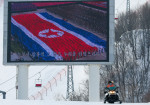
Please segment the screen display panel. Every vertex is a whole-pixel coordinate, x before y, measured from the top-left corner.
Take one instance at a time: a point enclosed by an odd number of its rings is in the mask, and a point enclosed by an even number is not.
[[[23,2],[18,1],[14,2],[8,2],[8,28],[7,51],[7,62],[108,62],[109,60],[109,4],[108,0],[100,0],[98,1],[43,1],[39,2],[35,1]]]

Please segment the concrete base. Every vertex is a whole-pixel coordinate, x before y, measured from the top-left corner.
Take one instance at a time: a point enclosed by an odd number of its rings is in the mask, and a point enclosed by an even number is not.
[[[26,65],[18,65],[17,68],[17,78],[18,90],[18,94],[17,97],[18,95],[17,99],[26,100],[28,97],[28,66]]]

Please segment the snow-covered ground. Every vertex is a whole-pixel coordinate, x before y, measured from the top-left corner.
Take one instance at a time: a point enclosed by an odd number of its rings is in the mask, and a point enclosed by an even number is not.
[[[1,18],[0,25],[0,66],[0,90],[7,91],[8,91],[6,95],[6,100],[2,100],[2,95],[0,95],[0,105],[103,105],[103,103],[101,102],[60,102],[55,102],[56,98],[60,95],[66,96],[67,79],[66,76],[63,76],[60,81],[59,79],[57,82],[57,86],[55,85],[52,86],[52,92],[50,88],[48,91],[46,96],[46,94],[43,95],[43,100],[15,100],[16,98],[16,92],[15,88],[16,78],[16,67],[14,66],[4,66],[2,65],[3,53],[3,31],[3,8],[1,3],[0,5],[0,20]],[[43,66],[31,66],[29,69],[29,97],[32,95],[36,94],[39,91],[47,84],[49,80],[53,79],[62,69],[66,67],[67,66],[47,66],[49,67]],[[76,66],[73,68],[74,76],[74,80],[75,92],[78,92],[79,90],[79,86],[81,89],[82,85],[82,81],[88,78],[84,71],[84,66]],[[41,71],[44,67],[45,68],[41,73],[42,85],[43,86],[39,88],[35,87],[35,81],[39,76],[37,73]],[[131,103],[123,103],[123,105],[150,105],[150,103]],[[7,80],[8,80],[9,78],[10,80],[6,83],[3,82]],[[10,79],[11,77],[12,79]],[[0,0],[1,1],[3,0]]]
[[[22,101],[18,100],[16,101],[12,101],[2,100],[0,103],[0,105],[106,105],[104,103],[100,102],[73,102],[65,101],[67,102],[63,101],[59,101],[57,102],[51,101],[24,101],[26,100]],[[150,103],[121,103],[124,105],[150,105]],[[115,105],[119,105],[117,104],[112,104]]]
[[[38,94],[39,91],[43,92],[42,99],[44,100],[48,100],[55,101],[58,97],[62,95],[62,96],[66,97],[67,81],[67,75],[66,77],[67,73],[62,71],[66,70],[66,67],[68,66],[47,66],[47,68],[41,72],[42,86],[43,87],[35,87],[35,81],[39,76],[39,74],[38,74],[34,77],[30,79],[29,80],[29,97],[34,97],[32,96]],[[73,66],[73,76],[76,77],[81,77],[79,78],[74,78],[74,84],[75,92],[78,92],[79,91],[79,87],[82,87],[82,81],[83,81],[89,77],[85,74],[84,70],[84,66]],[[51,84],[51,88],[44,89],[46,88],[44,87],[49,87],[48,81],[54,80],[55,77],[57,80],[58,81],[53,84]],[[30,75],[29,77],[33,75],[34,75],[32,70],[30,70]],[[40,95],[37,99],[41,99]],[[36,72],[38,73],[39,69],[38,68]],[[59,72],[60,73],[62,74],[60,78]],[[34,67],[29,68],[32,69],[34,69]],[[34,98],[29,98],[32,99]],[[34,72],[35,74],[35,71]],[[64,73],[61,73],[62,72]]]
[[[46,92],[42,94],[42,99],[44,100],[48,100],[55,101],[58,97],[62,95],[62,96],[66,97],[67,81],[67,73],[63,72],[61,75],[61,79],[59,73],[61,73],[65,68],[65,71],[67,66],[33,66],[29,67],[29,76],[28,78],[29,84],[28,88],[29,92],[29,97],[32,101],[34,98],[30,98],[33,97],[40,91],[44,90]],[[6,97],[7,100],[15,100],[16,98],[16,91],[15,87],[16,81],[16,70],[15,66],[13,69],[9,68],[9,70],[6,70],[6,73],[5,73],[1,71],[0,75],[0,90],[5,91],[7,92]],[[74,78],[74,84],[75,92],[78,92],[79,90],[79,86],[81,89],[83,85],[82,84],[83,81],[88,78],[84,71],[84,66],[73,66],[73,71],[74,77],[78,77],[79,78]],[[46,87],[48,83],[48,81],[54,80],[54,78],[57,78],[57,83],[51,84],[51,88],[47,88],[47,93],[46,90],[44,87]],[[34,81],[39,78],[39,76],[42,81],[42,87],[35,87],[36,82]],[[9,78],[10,80],[3,84],[1,84],[4,81],[8,80]],[[36,98],[36,99],[40,100],[41,98],[41,96],[40,96]],[[2,95],[1,94],[0,99],[2,99]],[[9,76],[3,76],[7,74]],[[11,78],[13,79],[10,79]],[[13,90],[10,90],[11,89]],[[8,91],[9,90],[11,91]]]

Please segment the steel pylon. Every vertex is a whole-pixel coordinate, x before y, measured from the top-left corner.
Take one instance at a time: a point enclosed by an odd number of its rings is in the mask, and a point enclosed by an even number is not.
[[[67,92],[66,99],[71,100],[73,101],[74,89],[73,75],[73,72],[72,65],[68,65],[67,68]]]

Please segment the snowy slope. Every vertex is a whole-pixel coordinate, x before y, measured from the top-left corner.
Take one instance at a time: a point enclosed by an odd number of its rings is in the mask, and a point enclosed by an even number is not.
[[[29,76],[29,96],[32,95],[33,95],[42,89],[44,85],[45,86],[47,83],[47,82],[53,79],[54,79],[57,74],[58,73],[63,69],[67,67],[65,66],[48,66],[44,67],[46,69],[42,69],[44,70],[40,73],[39,72],[38,74],[39,70],[40,69],[36,69],[34,68],[36,67],[31,67],[30,69],[29,74],[32,76]],[[39,78],[39,76],[42,81],[42,87],[35,87],[36,82],[34,81]],[[36,70],[33,72],[38,72],[37,73],[35,76],[34,75],[32,70],[31,69],[34,69]],[[53,85],[52,88],[54,87]]]
[[[62,79],[57,81],[57,85],[55,85],[52,87],[52,91],[49,89],[47,93],[48,93],[46,97],[46,94],[43,95],[43,100],[50,100],[54,101],[62,98],[63,95],[64,99],[66,97],[67,85],[67,76],[64,76],[61,78]],[[79,92],[79,86],[80,88],[84,85],[80,84],[83,83],[81,82],[87,79],[89,77],[85,74],[84,70],[84,66],[73,66],[73,70],[74,82],[74,90],[75,92]]]
[[[29,67],[29,97],[30,97],[35,95],[45,87],[48,82],[48,81],[53,80],[56,76],[60,76],[57,74],[62,71],[62,69],[66,68],[68,66],[33,66]],[[0,90],[8,92],[6,96],[7,100],[12,100],[16,99],[16,91],[15,87],[16,81],[16,70],[15,66],[11,71],[11,69],[7,70],[6,69],[6,73],[2,73],[0,75],[1,79],[0,84],[9,79],[10,79],[8,82],[5,83],[0,86]],[[67,76],[64,74],[63,73],[60,80],[60,77],[57,81],[57,83],[52,85],[51,88],[50,90],[50,88],[43,94],[42,95],[42,99],[45,100],[50,100],[55,101],[59,95],[65,97],[66,97],[67,81]],[[75,93],[79,91],[79,86],[81,89],[82,85],[82,81],[88,78],[84,71],[84,66],[73,66],[74,80]],[[41,75],[40,79],[42,80],[42,87],[35,87],[35,80],[39,78],[39,71]],[[41,99],[40,95],[37,99]],[[2,95],[1,94],[0,99],[2,99]],[[7,72],[7,75],[9,76],[4,76],[2,75],[6,75]],[[9,78],[13,78],[11,79]],[[31,99],[33,99],[32,97]],[[11,89],[13,90],[10,90]],[[8,91],[9,90],[11,91]]]
[[[66,102],[58,101],[60,102],[46,101],[12,101],[2,100],[0,103],[0,105],[105,105],[104,103],[100,102],[68,102],[70,101]],[[123,103],[123,105],[150,105],[150,103]],[[112,104],[115,105],[119,105],[117,104]],[[109,104],[105,104],[107,105]]]
[[[64,70],[61,70],[65,68],[66,71],[66,66],[50,66],[45,70],[43,71],[43,75],[42,73],[41,76],[43,83],[41,88],[33,86],[35,85],[34,83],[34,79],[28,80],[30,81],[29,90],[29,98],[31,94],[32,95],[35,95],[36,92],[38,95],[38,91],[42,91],[41,90],[45,91],[43,95],[42,93],[42,97],[40,96],[36,99],[50,100],[54,101],[58,99],[56,98],[60,96],[66,97],[67,81],[67,76],[64,74],[68,74],[66,72],[62,74],[61,79],[58,73],[59,73]],[[79,91],[79,87],[82,87],[82,84],[81,84],[83,80],[87,79],[89,77],[85,74],[84,70],[84,66],[73,66],[73,76],[76,77],[81,77],[79,78],[74,78],[74,82],[75,92],[78,92]],[[57,82],[53,84],[51,84],[51,88],[49,88],[45,89],[45,88],[47,83],[49,86],[48,81],[53,80],[54,80],[54,76],[55,77],[57,78],[58,76]],[[34,99],[33,97],[29,99]],[[57,75],[57,77],[55,76]]]

